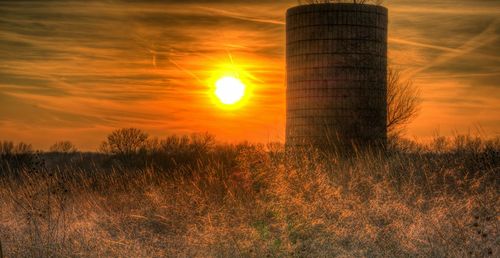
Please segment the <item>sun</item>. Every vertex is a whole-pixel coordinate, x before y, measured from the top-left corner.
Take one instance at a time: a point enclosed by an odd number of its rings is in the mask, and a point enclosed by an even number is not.
[[[238,102],[244,97],[246,88],[244,84],[239,79],[229,76],[219,78],[215,84],[216,88],[215,89],[215,94],[221,103],[228,105],[232,105]]]

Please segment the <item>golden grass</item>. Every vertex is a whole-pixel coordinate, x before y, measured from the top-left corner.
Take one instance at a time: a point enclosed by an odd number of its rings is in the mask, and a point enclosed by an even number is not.
[[[409,151],[392,151],[384,154],[366,153],[347,158],[310,151],[296,154],[286,153],[280,145],[267,146],[245,145],[225,148],[223,152],[235,153],[234,158],[216,158],[204,159],[189,166],[180,166],[168,171],[152,167],[107,169],[93,164],[87,169],[72,167],[49,169],[25,168],[20,174],[4,173],[0,180],[0,238],[6,257],[42,257],[46,256],[67,257],[269,257],[437,257],[498,256],[499,202],[498,196],[500,164],[498,140],[472,143],[474,139],[467,139],[464,144],[446,140],[446,145],[438,150],[422,147]]]

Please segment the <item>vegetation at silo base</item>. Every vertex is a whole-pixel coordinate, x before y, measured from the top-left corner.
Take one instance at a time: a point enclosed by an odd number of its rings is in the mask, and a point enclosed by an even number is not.
[[[348,157],[309,151],[287,153],[281,144],[255,145],[245,143],[233,145],[219,144],[209,135],[196,135],[189,137],[172,136],[162,139],[143,138],[140,131],[128,130],[107,138],[107,142],[131,137],[137,147],[102,153],[55,152],[48,153],[34,152],[25,145],[3,144],[0,163],[0,239],[5,257],[338,257],[478,257],[499,255],[499,208],[500,138],[487,140],[472,136],[438,137],[428,145],[392,138],[389,150],[383,153],[356,153]]]
[[[344,3],[363,4],[373,4],[380,5],[385,1],[381,0],[298,0],[299,4],[304,4],[302,3],[309,4],[316,4],[335,3]]]

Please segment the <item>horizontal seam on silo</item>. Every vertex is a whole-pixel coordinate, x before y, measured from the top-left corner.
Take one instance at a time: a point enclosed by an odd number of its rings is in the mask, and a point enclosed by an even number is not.
[[[359,136],[358,133],[350,133],[344,129],[343,129],[339,126],[335,126],[338,124],[325,124],[323,125],[317,126],[313,128],[308,128],[308,126],[300,126],[302,133],[305,131],[311,132],[311,135],[307,136],[308,135],[300,135],[294,134],[295,137],[299,137],[301,138],[303,137],[308,138],[312,136],[313,137],[325,137],[325,134],[320,131],[325,131],[331,133],[334,131],[336,131],[342,135],[345,136],[349,136],[349,138],[354,139],[371,139],[372,137],[363,136]],[[380,129],[374,131],[378,133],[371,132],[370,134],[373,135],[377,135],[380,133]],[[320,132],[317,131],[319,130]]]
[[[317,88],[297,89],[288,89],[287,92],[291,93],[295,93],[305,91],[328,90],[332,91],[339,90],[339,91],[344,90],[354,90],[369,91],[373,91],[373,93],[377,93],[377,91],[385,92],[385,90],[380,88],[373,88]],[[288,98],[292,100],[295,99],[301,99],[314,98],[319,97],[317,98],[330,97],[344,97],[342,96],[346,94],[345,93],[340,96],[331,94],[321,95],[307,95],[307,97],[290,97]]]
[[[319,90],[323,89],[336,90],[375,90],[373,89],[381,90],[385,90],[385,88],[375,88],[355,87],[328,87],[324,86],[326,87],[320,87],[294,88],[289,88],[286,90],[293,92],[297,91],[312,90]],[[381,81],[375,81],[371,80],[373,81],[359,81],[357,82],[372,83],[376,83]]]
[[[355,97],[344,97],[346,98],[339,96],[310,96],[312,97],[297,98],[293,98],[289,100],[297,100],[295,101],[303,100],[310,104],[317,104],[316,100],[317,101],[329,101],[327,102],[330,103],[344,103],[344,104],[349,102],[358,101]],[[374,107],[374,104],[370,105],[367,103],[365,103],[364,107],[356,107],[351,109],[356,110],[381,110],[380,108]],[[326,108],[315,108],[318,109],[327,109],[325,110],[334,109],[340,109],[337,107],[330,107]],[[378,104],[379,103],[383,101],[382,100],[376,100]],[[378,98],[378,95],[373,97]],[[301,103],[307,103],[305,102],[298,102]],[[367,98],[371,96],[366,96]]]
[[[373,56],[383,58],[388,58],[384,55],[380,55],[368,52],[314,52],[310,53],[307,53],[291,55],[287,55],[288,58],[292,58],[301,56],[320,55],[342,55],[340,56],[349,55],[362,55]]]
[[[380,109],[374,108],[350,108],[336,107],[334,108],[299,108],[289,109],[287,110],[291,112],[300,111],[309,111],[328,110],[344,110],[348,111],[355,110],[366,110],[375,111]]]
[[[344,116],[338,115],[315,115],[313,116],[295,116],[291,118],[294,119],[298,119],[308,121],[310,122],[306,123],[293,123],[294,125],[299,126],[304,126],[310,124],[323,124],[326,122],[334,121],[337,119],[341,120],[342,119],[349,119],[354,117],[358,119],[359,115],[342,115]],[[324,119],[317,121],[313,121],[313,119]],[[330,121],[325,121],[325,120],[329,120]]]
[[[314,135],[298,134],[294,134],[293,137],[294,137],[296,141],[307,142],[313,138],[317,138],[314,140],[324,139],[328,137],[322,133],[315,133]],[[347,135],[350,141],[358,141],[360,140],[372,142],[370,141],[376,141],[378,140],[374,140],[370,137],[363,136],[359,136],[355,134],[347,134]],[[321,145],[325,145],[329,143],[315,143],[314,146]],[[336,127],[334,131],[341,132],[344,130],[339,130]],[[328,133],[332,133],[334,132],[327,129],[329,128],[324,128],[331,132]],[[343,137],[347,136],[343,132]],[[336,142],[340,139],[335,139]],[[300,146],[307,146],[305,145],[297,145]]]
[[[304,43],[314,42],[315,43],[319,42],[326,43],[337,46],[337,42],[352,41],[370,42],[374,42],[378,43],[385,44],[385,42],[379,40],[367,38],[338,38],[340,37],[333,38],[327,37],[329,38],[321,38],[301,39],[287,42],[285,47],[288,47],[299,44]],[[331,43],[328,41],[332,41]]]
[[[379,111],[380,110],[366,109],[355,109],[357,110],[349,109],[313,109],[311,110],[302,110],[300,111],[309,112],[322,112],[335,111],[339,112],[338,114],[334,115],[326,115],[322,116],[318,115],[298,116],[292,116],[288,119],[290,123],[296,124],[297,120],[308,120],[312,121],[317,118],[326,118],[324,117],[333,118],[345,118],[354,117],[351,115],[340,115],[343,114],[347,114],[349,113],[344,111],[355,111],[360,112],[373,111],[374,113]],[[372,117],[372,115],[367,115],[364,117]],[[356,115],[357,118],[360,115]]]
[[[348,41],[352,40],[361,41],[367,41],[385,44],[385,41],[376,40],[372,39],[358,38],[312,38],[310,39],[306,39],[291,41],[287,42],[286,47],[287,45],[287,47],[293,43],[303,42],[310,41],[328,40],[337,41]]]
[[[336,82],[346,82],[344,81],[353,82],[374,82],[372,83],[379,82],[383,82],[385,81],[377,80],[359,80],[341,79],[323,79],[319,80],[298,80],[288,81],[293,83],[304,82],[323,82],[327,81]]]
[[[287,70],[290,72],[301,71],[314,70],[321,69],[336,68],[347,69],[351,68],[355,70],[361,70],[359,69],[368,70],[373,70],[378,71],[383,70],[383,68],[371,66],[354,66],[356,65],[348,66],[338,66],[332,65],[330,66],[318,66],[306,68],[291,68]]]
[[[343,13],[341,14],[348,13],[353,13],[372,14],[376,14],[379,16],[388,17],[387,12],[368,11],[354,10],[313,10],[315,11],[310,11],[298,12],[291,14],[287,14],[287,19],[293,17],[310,14],[317,14],[318,16],[323,14],[330,13]]]
[[[294,97],[288,97],[288,100],[292,101],[295,100],[315,100],[320,99],[322,100],[327,99],[331,99],[337,101],[335,102],[341,101],[345,101],[354,99],[358,99],[355,96],[342,94],[325,94],[321,95],[317,94],[315,95],[311,95],[303,94],[305,95]],[[381,90],[375,89],[370,89],[370,90],[372,94],[366,95],[363,97],[370,98],[374,98],[374,100],[378,100],[380,101],[383,99],[379,99],[380,95],[379,94],[385,93]],[[352,90],[350,89],[343,89],[346,90]],[[334,90],[338,90],[336,89],[331,89]],[[355,90],[357,89],[352,89]]]
[[[322,24],[314,24],[303,26],[299,26],[287,27],[286,31],[288,32],[299,29],[303,28],[316,27],[327,27],[331,26],[346,27],[348,26],[353,27],[361,27],[365,28],[378,29],[384,31],[388,30],[387,29],[387,26],[375,26],[359,24],[347,24],[341,23],[343,24],[337,23],[326,23]]]
[[[346,135],[351,140],[366,140],[373,141],[371,140],[377,141],[377,139],[373,139],[372,137],[364,135],[365,136],[361,136],[359,135],[354,133],[350,133],[344,129],[342,129],[336,126],[329,128],[327,124],[326,127],[322,126],[314,128],[315,130],[307,130],[302,129],[300,133],[304,133],[304,131],[312,133],[310,135],[298,134],[297,133],[293,134],[293,137],[297,140],[304,140],[312,138],[310,137],[317,138],[323,138],[327,137],[324,133],[318,132],[318,128],[321,131],[325,131],[329,133],[334,133],[334,132],[338,133],[344,137],[342,137],[343,139]],[[378,131],[377,133],[373,133],[370,135],[378,135],[382,132]]]
[[[309,123],[316,122],[323,122],[332,121],[331,119],[333,117],[333,121],[337,118],[341,119],[342,118],[350,118],[354,117],[359,118],[359,114],[348,115],[348,113],[343,113],[345,115],[341,115],[342,113],[338,113],[340,114],[330,115],[312,115],[304,116],[306,115],[300,116],[293,116],[287,119],[289,123],[297,124],[297,121],[308,121]],[[361,109],[359,110],[355,110],[359,112],[368,111],[373,111],[371,110],[365,110]],[[329,111],[340,111],[338,110],[326,110]],[[367,115],[363,117],[372,117]],[[325,118],[331,118],[326,120],[325,119]],[[324,110],[320,110],[318,111],[323,111],[324,113]],[[304,124],[302,123],[298,123],[302,125]]]
[[[326,125],[335,125],[341,125],[343,124],[342,121],[346,121],[344,120],[351,118],[349,117],[342,117],[342,119],[338,119],[337,121],[322,121],[320,120],[315,123],[312,122],[303,124],[294,124],[294,126],[295,128],[300,127],[305,129],[309,129],[310,127],[314,127],[312,128],[317,129],[325,126]],[[377,127],[382,127],[382,125],[374,125]],[[339,128],[342,126],[336,126],[335,127]],[[324,118],[317,118],[320,119],[325,119],[326,117]],[[368,125],[364,123],[363,123],[362,125]]]

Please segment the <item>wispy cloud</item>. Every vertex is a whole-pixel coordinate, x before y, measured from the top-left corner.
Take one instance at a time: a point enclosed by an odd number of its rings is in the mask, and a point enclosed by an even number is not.
[[[464,55],[470,53],[475,50],[486,45],[494,44],[495,42],[498,43],[499,38],[498,31],[500,24],[500,19],[497,19],[492,22],[484,29],[479,33],[467,41],[462,45],[456,48],[455,51],[447,51],[438,57],[428,64],[413,71],[412,70],[412,75],[418,74],[431,68],[445,63],[456,58]],[[494,59],[500,62],[500,57],[495,56]]]

